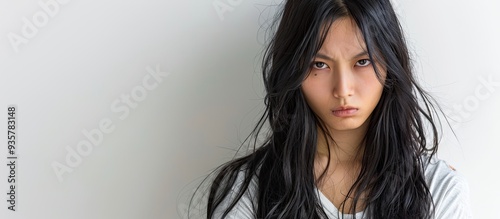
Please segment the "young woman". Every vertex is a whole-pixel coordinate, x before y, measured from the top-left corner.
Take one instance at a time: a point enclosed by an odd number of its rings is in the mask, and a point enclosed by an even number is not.
[[[399,22],[389,0],[286,0],[280,15],[279,25],[266,51],[263,63],[263,73],[266,92],[265,101],[266,111],[252,133],[256,139],[267,120],[269,132],[265,142],[248,155],[232,161],[220,167],[211,186],[208,201],[207,218],[262,219],[280,218],[293,219],[326,218],[375,218],[379,219],[398,218],[469,218],[468,187],[464,179],[443,161],[434,158],[438,145],[439,121],[432,100],[416,82],[407,48]]]

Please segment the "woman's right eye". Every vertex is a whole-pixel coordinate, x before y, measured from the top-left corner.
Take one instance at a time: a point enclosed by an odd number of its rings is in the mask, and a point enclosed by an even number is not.
[[[314,62],[313,65],[314,68],[319,69],[324,69],[328,68],[328,65],[326,63],[322,62]]]

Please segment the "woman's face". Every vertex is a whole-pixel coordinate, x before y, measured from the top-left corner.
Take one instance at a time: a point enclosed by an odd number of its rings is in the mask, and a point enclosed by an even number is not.
[[[373,65],[376,64],[371,62],[365,48],[365,43],[359,30],[351,18],[342,18],[333,22],[324,43],[311,64],[310,73],[303,82],[301,88],[305,96],[307,102],[314,112],[325,124],[332,131],[348,131],[361,128],[366,128],[368,119],[379,101],[383,90],[383,86],[377,77]],[[384,79],[386,74],[384,68],[379,68]]]

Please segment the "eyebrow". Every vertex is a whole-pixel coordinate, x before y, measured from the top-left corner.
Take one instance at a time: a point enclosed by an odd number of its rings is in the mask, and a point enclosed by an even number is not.
[[[330,57],[326,55],[321,53],[317,53],[315,57],[320,58],[333,62],[333,59]],[[367,51],[363,51],[359,53],[352,58],[354,59],[364,56],[368,55],[368,52]]]

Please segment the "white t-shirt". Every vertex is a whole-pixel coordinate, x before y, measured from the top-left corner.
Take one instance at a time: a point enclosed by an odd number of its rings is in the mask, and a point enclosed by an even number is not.
[[[467,182],[463,176],[454,170],[445,162],[434,157],[425,170],[425,177],[431,193],[435,206],[435,219],[455,219],[472,218],[472,215],[469,202],[469,188]],[[245,193],[234,208],[233,208],[226,219],[255,219],[253,215],[254,210],[253,205],[256,205],[255,193],[257,186],[257,179],[254,177]],[[338,210],[329,199],[320,192],[320,190],[316,189],[322,205],[329,219],[337,219],[339,214]],[[214,218],[219,219],[229,204],[229,200],[234,200],[235,193],[231,193],[225,200],[216,210]],[[239,187],[243,178],[243,173],[240,173],[236,182],[235,188]],[[365,218],[362,212],[357,212],[355,218]],[[351,219],[354,215],[344,214],[344,219]]]

